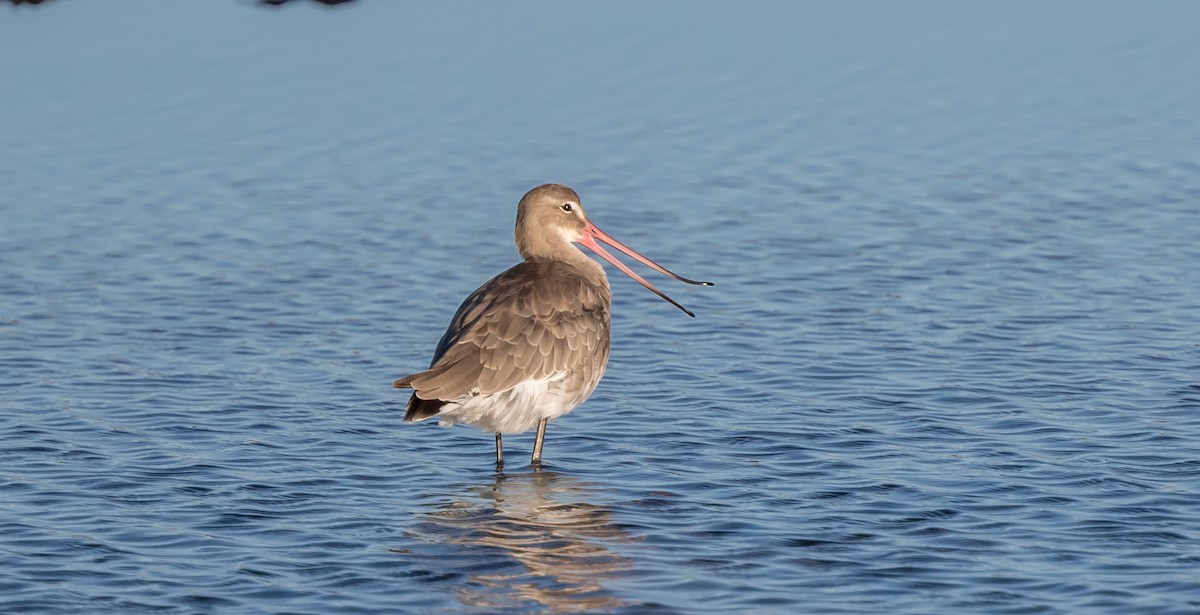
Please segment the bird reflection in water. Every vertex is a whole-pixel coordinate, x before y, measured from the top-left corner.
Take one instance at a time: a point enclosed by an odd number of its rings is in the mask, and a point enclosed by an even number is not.
[[[431,534],[419,538],[444,544],[499,549],[510,561],[502,565],[471,559],[470,570],[462,570],[470,580],[457,590],[457,599],[465,606],[489,609],[529,608],[531,601],[554,613],[597,612],[624,604],[604,584],[632,566],[631,561],[608,550],[606,543],[627,542],[632,538],[613,524],[611,511],[603,507],[578,501],[593,489],[574,478],[548,471],[516,475],[500,474],[490,486],[472,488],[470,497],[451,502],[428,515],[429,524],[421,528]],[[457,558],[438,558],[447,563]]]

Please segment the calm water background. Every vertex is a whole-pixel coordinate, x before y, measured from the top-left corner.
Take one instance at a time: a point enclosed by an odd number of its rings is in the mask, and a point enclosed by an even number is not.
[[[621,5],[362,3],[331,10],[301,4],[273,11],[238,2],[61,2],[0,12],[0,613],[1200,613],[1200,11],[1200,3],[744,4],[650,3]],[[546,472],[527,468],[530,435],[509,438],[510,469],[493,473],[491,436],[470,429],[401,424],[404,395],[389,389],[391,379],[423,367],[459,300],[516,259],[510,232],[517,198],[546,180],[573,184],[601,227],[682,274],[718,282],[712,290],[660,283],[699,316],[693,320],[615,274],[614,350],[608,374],[591,401],[549,428]]]

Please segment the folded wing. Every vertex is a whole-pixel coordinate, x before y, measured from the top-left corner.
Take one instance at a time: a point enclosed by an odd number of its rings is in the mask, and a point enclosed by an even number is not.
[[[529,260],[515,266],[489,281],[469,296],[459,308],[438,345],[430,369],[396,380],[394,387],[415,389],[406,419],[415,420],[436,414],[442,403],[467,396],[505,391],[526,380],[549,378],[585,366],[590,361],[604,363],[609,352],[607,290],[592,284],[570,264],[549,260]]]

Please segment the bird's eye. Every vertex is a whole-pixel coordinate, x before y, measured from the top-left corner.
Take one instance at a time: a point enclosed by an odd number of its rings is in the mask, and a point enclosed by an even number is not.
[[[574,209],[572,203],[567,202],[569,203],[566,203],[562,204],[560,208],[565,212],[570,212]]]

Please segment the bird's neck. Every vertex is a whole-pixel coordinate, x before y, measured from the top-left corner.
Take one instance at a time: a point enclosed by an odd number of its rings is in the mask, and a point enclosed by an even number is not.
[[[565,242],[545,245],[531,244],[524,244],[520,252],[522,257],[526,260],[544,259],[558,261],[570,264],[579,270],[594,284],[607,287],[608,285],[603,265],[588,256],[574,244]]]

